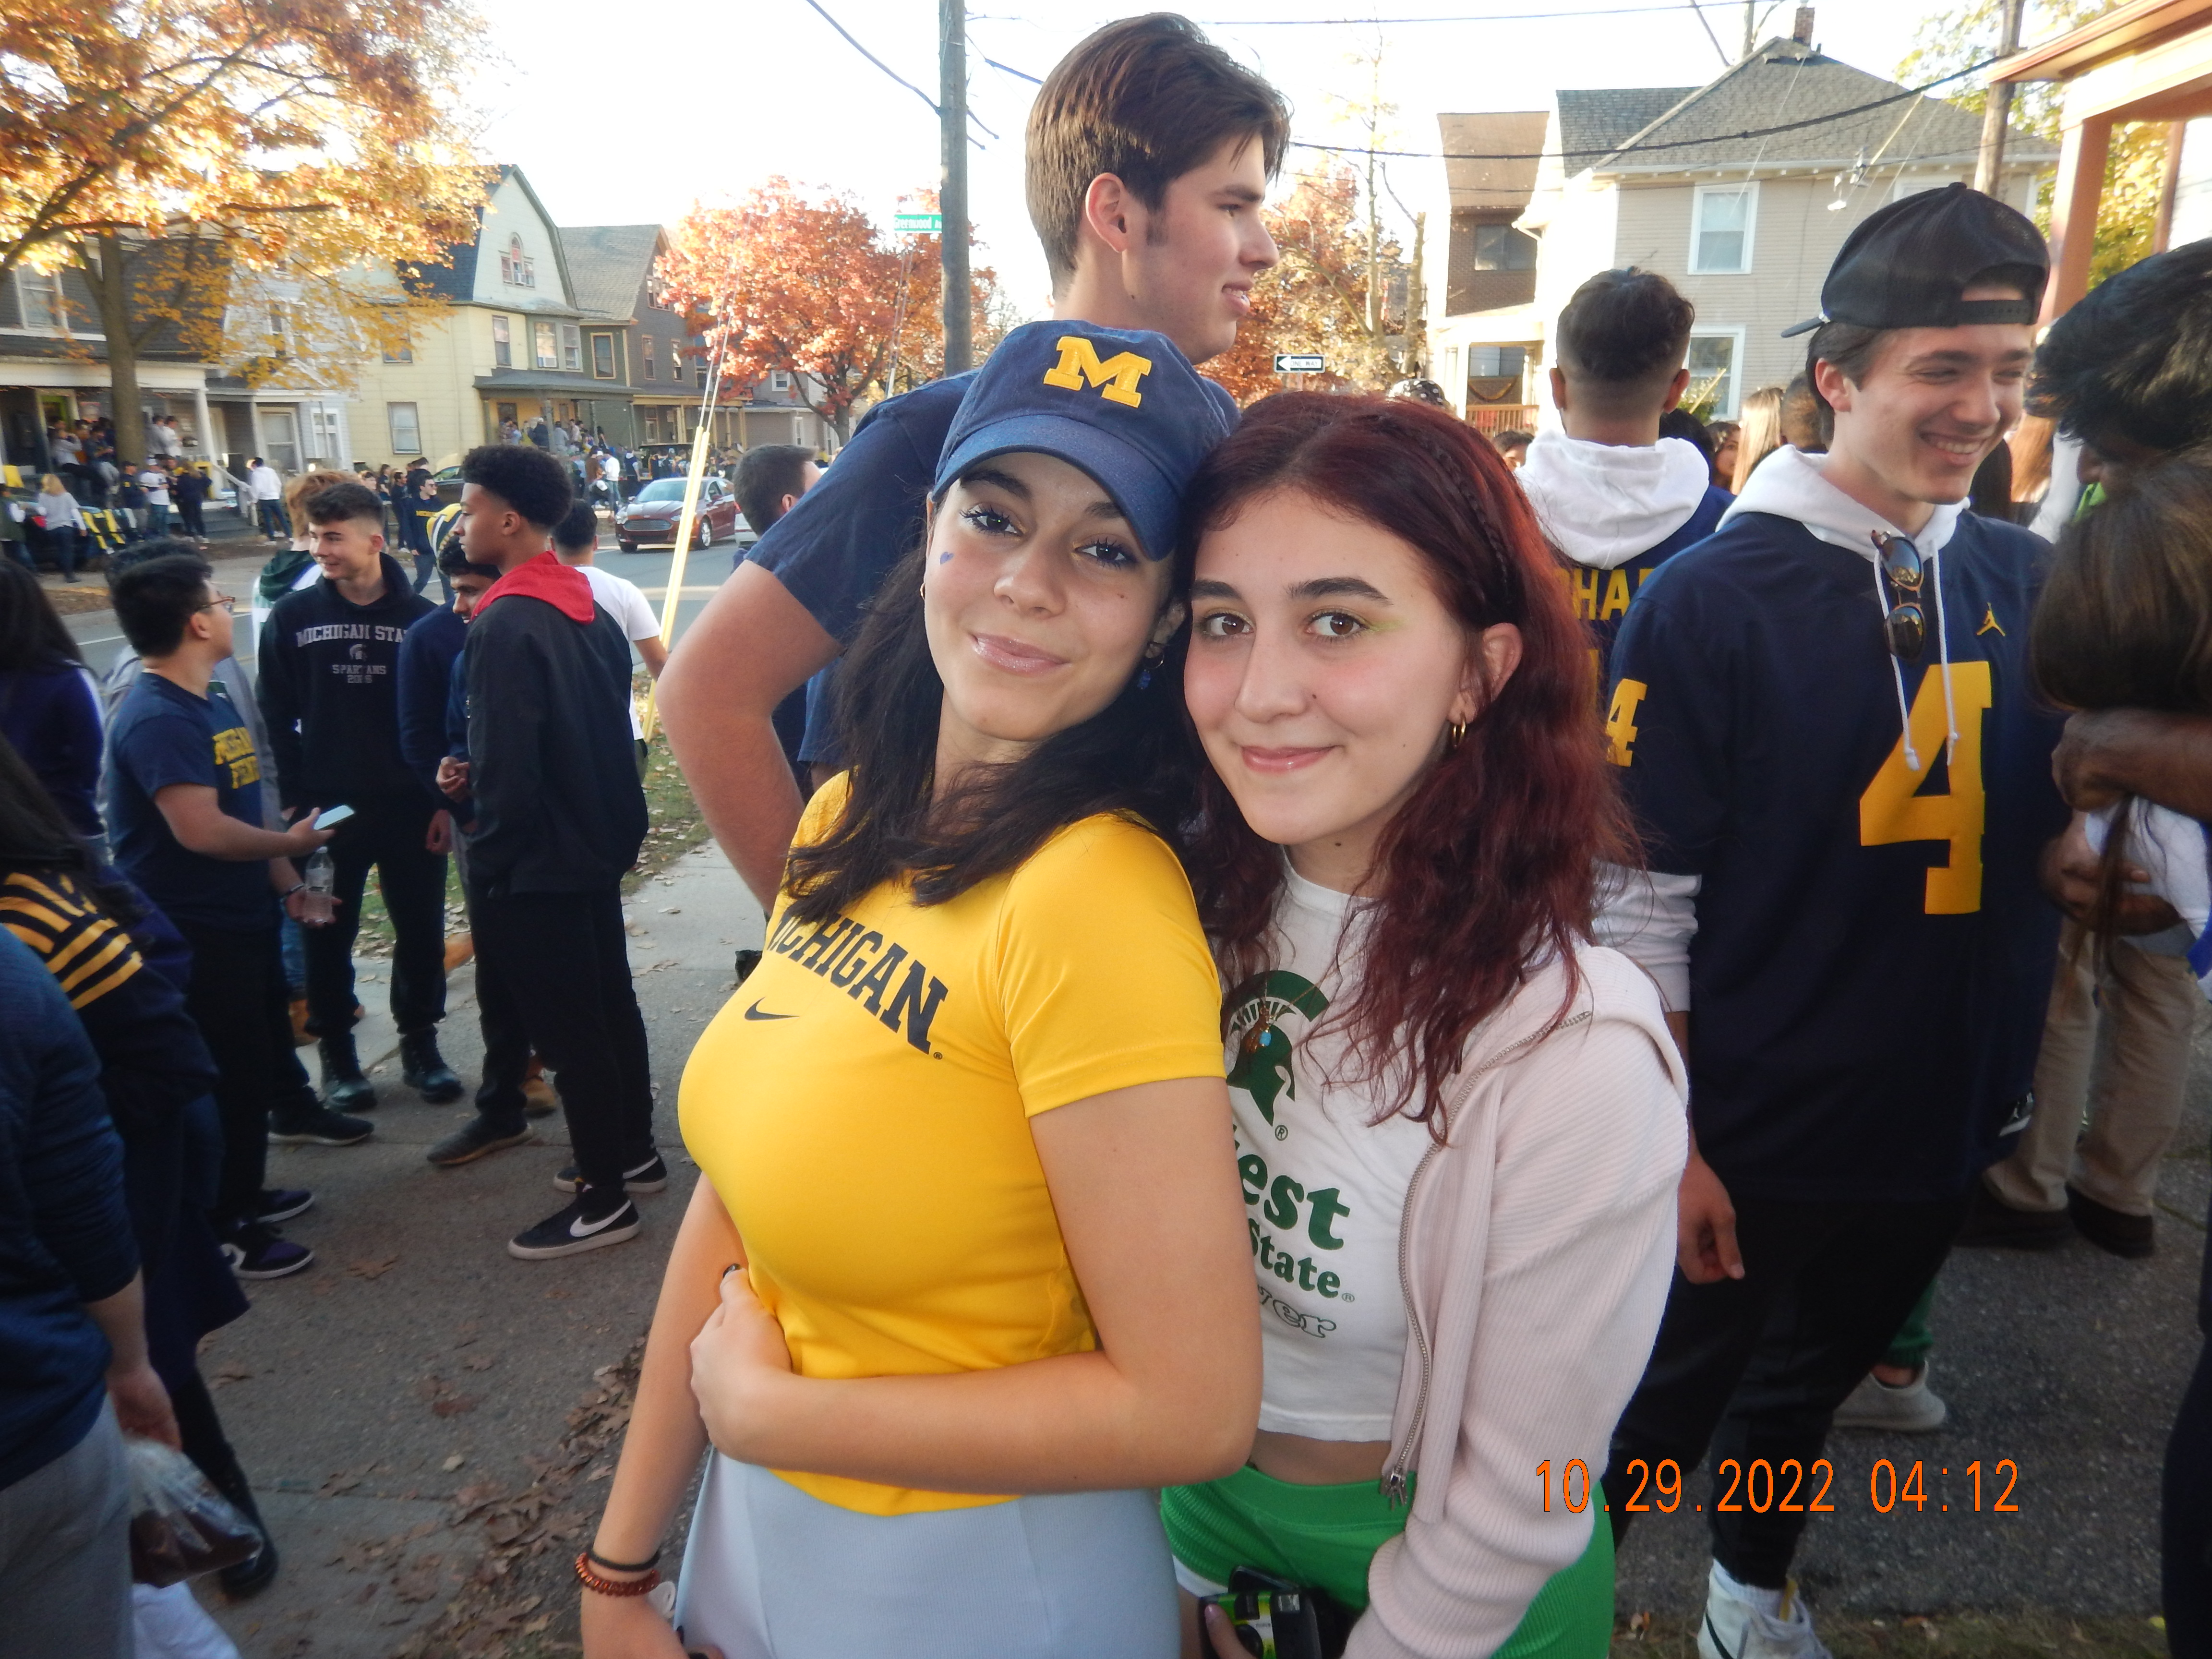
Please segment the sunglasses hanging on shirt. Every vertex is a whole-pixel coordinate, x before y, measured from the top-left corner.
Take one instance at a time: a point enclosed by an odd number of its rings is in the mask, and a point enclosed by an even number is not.
[[[1915,544],[1906,538],[1879,530],[1871,535],[1879,555],[1882,576],[1900,597],[1897,603],[1886,605],[1883,626],[1887,647],[1894,656],[1905,662],[1917,662],[1924,648],[1926,632],[1924,614],[1918,602],[1925,570]]]

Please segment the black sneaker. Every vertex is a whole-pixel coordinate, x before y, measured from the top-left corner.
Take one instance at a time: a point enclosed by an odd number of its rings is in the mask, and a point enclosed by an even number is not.
[[[307,1189],[263,1189],[255,1207],[254,1219],[264,1225],[279,1223],[296,1217],[313,1206],[314,1194]]]
[[[624,1190],[628,1194],[656,1194],[665,1190],[668,1182],[668,1170],[660,1155],[656,1152],[634,1169],[624,1171]],[[552,1180],[556,1190],[574,1194],[581,1189],[580,1169],[573,1164],[562,1169]]]
[[[2127,1259],[2140,1259],[2154,1255],[2156,1249],[2156,1230],[2154,1218],[2120,1212],[2086,1195],[2069,1185],[2067,1189],[2068,1213],[2074,1226],[2089,1242],[2106,1252]]]
[[[256,1553],[246,1560],[221,1570],[217,1576],[226,1595],[232,1600],[245,1600],[258,1594],[272,1582],[280,1566],[279,1552],[264,1528],[261,1531],[262,1545]]]
[[[445,1103],[459,1098],[464,1091],[464,1082],[444,1060],[439,1050],[434,1029],[403,1036],[401,1041],[402,1077],[407,1086],[416,1089],[425,1101],[433,1103]]]
[[[2064,1212],[2026,1212],[2004,1203],[1978,1180],[1969,1211],[1954,1242],[1960,1248],[2002,1248],[2023,1249],[2050,1249],[2062,1247],[2072,1235],[2075,1226]]]
[[[313,1252],[303,1246],[283,1238],[271,1229],[258,1223],[248,1223],[232,1231],[222,1243],[221,1249],[237,1279],[260,1280],[285,1277],[307,1268],[313,1261]]]
[[[335,1036],[324,1036],[319,1039],[319,1053],[321,1060],[325,1103],[335,1110],[343,1112],[368,1108],[375,1103],[374,1089],[360,1067],[353,1036],[349,1032]]]
[[[272,1112],[268,1139],[271,1145],[317,1145],[340,1146],[355,1145],[372,1136],[375,1127],[366,1120],[345,1115],[319,1104],[280,1116]]]
[[[582,1196],[562,1211],[514,1237],[507,1247],[511,1255],[525,1260],[549,1259],[578,1254],[623,1242],[635,1236],[642,1226],[640,1214],[626,1197],[615,1207],[595,1217],[587,1212]]]
[[[479,1115],[460,1129],[434,1143],[426,1154],[427,1161],[441,1167],[459,1167],[496,1151],[527,1143],[534,1139],[534,1131],[526,1126],[514,1132],[505,1131]]]

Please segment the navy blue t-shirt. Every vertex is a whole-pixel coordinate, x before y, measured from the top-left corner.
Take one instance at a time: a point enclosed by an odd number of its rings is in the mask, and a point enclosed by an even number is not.
[[[1607,569],[1564,561],[1561,572],[1570,603],[1590,639],[1589,655],[1593,694],[1601,699],[1609,682],[1611,653],[1621,625],[1644,582],[1668,560],[1713,534],[1735,498],[1728,491],[1710,487],[1686,521],[1670,535],[1620,566]]]
[[[974,376],[972,373],[930,382],[878,404],[865,416],[821,480],[733,563],[749,560],[770,571],[841,645],[849,645],[886,573],[921,539],[926,503],[946,434]],[[818,672],[807,686],[805,732],[796,755],[805,762],[836,765],[833,663]]]
[[[218,683],[204,699],[155,673],[137,676],[109,726],[106,793],[114,859],[149,898],[173,921],[239,932],[276,927],[281,918],[266,860],[222,860],[192,852],[178,842],[154,799],[160,790],[178,784],[211,786],[222,812],[249,826],[261,828],[261,770],[249,731]]]
[[[1957,1196],[2024,1126],[2060,920],[2036,884],[2039,853],[2067,822],[2049,767],[2061,720],[2034,702],[2026,666],[2026,640],[2048,545],[2022,530],[1966,514],[1939,557],[1960,744],[1947,763],[1944,684],[1930,601],[1927,649],[1904,673],[1919,773],[1906,767],[1897,690],[1869,558],[1819,539],[1793,520],[1747,513],[1656,574],[1628,615],[1615,647],[1607,737],[1656,870],[1700,877],[1691,957],[1691,1114],[1699,1150],[1731,1190],[1783,1200],[1942,1200]]]

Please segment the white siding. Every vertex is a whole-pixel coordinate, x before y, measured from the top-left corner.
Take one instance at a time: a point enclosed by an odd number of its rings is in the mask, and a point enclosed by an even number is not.
[[[473,298],[479,303],[518,311],[535,309],[574,310],[569,299],[562,291],[560,261],[552,228],[536,210],[523,188],[511,176],[499,185],[484,210],[478,246]],[[519,234],[524,254],[534,263],[535,287],[515,286],[501,280],[501,255]]]

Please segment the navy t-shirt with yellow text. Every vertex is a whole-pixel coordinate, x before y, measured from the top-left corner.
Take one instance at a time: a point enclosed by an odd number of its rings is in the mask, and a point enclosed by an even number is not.
[[[2060,920],[2037,884],[2039,854],[2068,818],[2050,771],[2061,717],[2034,697],[2025,650],[2048,545],[2021,529],[1966,514],[1930,568],[1940,572],[1948,624],[1949,700],[1960,738],[1948,756],[1945,679],[1929,591],[1927,647],[1903,673],[1917,773],[1906,763],[1899,694],[1869,559],[1778,514],[1745,513],[1656,572],[1635,599],[1613,649],[1607,737],[1655,871],[1699,878],[1690,954],[1692,1115],[1698,1150],[1731,1190],[1778,1200],[1933,1201],[1955,1198],[2025,1125]]]
[[[109,725],[106,785],[108,818],[115,860],[155,904],[174,921],[246,933],[276,927],[281,918],[266,860],[222,860],[193,852],[177,841],[154,799],[163,789],[178,784],[212,786],[222,813],[252,827],[261,828],[261,768],[250,733],[219,681],[202,697],[154,672],[139,674]]]

